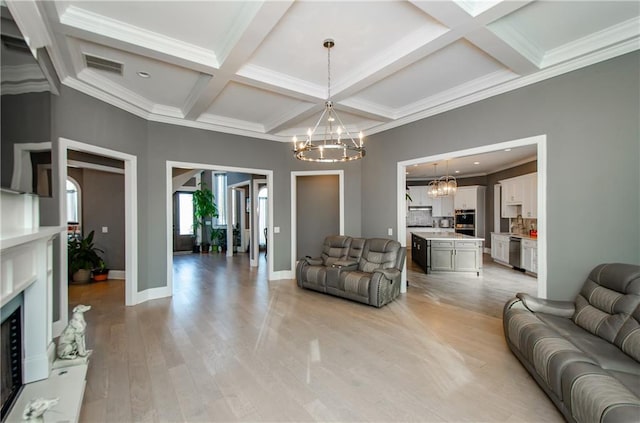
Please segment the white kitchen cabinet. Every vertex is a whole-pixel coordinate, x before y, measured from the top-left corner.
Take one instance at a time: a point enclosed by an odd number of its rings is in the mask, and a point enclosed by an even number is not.
[[[454,259],[454,270],[458,271],[479,272],[482,267],[482,241],[459,240],[455,240]]]
[[[414,206],[432,206],[432,198],[427,195],[427,186],[409,186],[409,194],[412,198],[412,202],[407,200],[407,204],[409,207]]]
[[[537,173],[533,173],[531,174],[525,175],[524,182],[525,189],[523,194],[522,211],[522,218],[537,218]]]
[[[533,273],[537,274],[537,241],[530,239],[523,239],[521,243],[521,267],[527,271]]]
[[[515,218],[519,215],[525,218],[537,218],[537,173],[532,173],[500,181],[502,194],[501,216],[504,218]]]
[[[504,235],[492,233],[491,238],[491,256],[493,260],[505,263],[509,263],[509,235]]]
[[[473,186],[469,187],[458,187],[454,197],[454,209],[477,209],[477,187]]]
[[[454,217],[454,196],[447,196],[445,197],[440,197],[433,199],[433,204],[432,215],[435,217]]]
[[[431,261],[431,271],[454,271],[454,241],[431,241],[431,253],[430,257]]]

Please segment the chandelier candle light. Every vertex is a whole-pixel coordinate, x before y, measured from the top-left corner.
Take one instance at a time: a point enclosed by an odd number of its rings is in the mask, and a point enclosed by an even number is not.
[[[363,135],[360,131],[357,141],[346,128],[333,106],[331,98],[331,91],[330,52],[335,43],[333,39],[326,39],[323,44],[328,53],[328,92],[327,99],[324,104],[324,109],[313,129],[309,128],[305,141],[299,141],[295,135],[292,140],[294,145],[294,154],[297,159],[306,161],[332,163],[333,162],[343,162],[361,159],[366,155],[363,143]],[[321,138],[314,137],[318,128],[323,120],[327,121]]]

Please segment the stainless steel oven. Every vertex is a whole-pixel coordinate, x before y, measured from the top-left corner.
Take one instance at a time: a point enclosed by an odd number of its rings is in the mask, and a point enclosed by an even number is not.
[[[475,209],[455,209],[455,222],[454,224],[455,232],[466,235],[475,236]]]

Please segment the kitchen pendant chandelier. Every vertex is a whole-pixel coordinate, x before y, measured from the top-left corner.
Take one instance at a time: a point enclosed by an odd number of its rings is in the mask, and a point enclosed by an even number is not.
[[[333,106],[331,98],[331,73],[330,50],[335,44],[334,39],[327,39],[322,43],[327,50],[328,60],[328,93],[323,110],[313,129],[309,128],[305,140],[299,142],[295,135],[292,140],[294,145],[293,153],[297,159],[305,161],[330,163],[335,162],[346,162],[361,159],[366,155],[363,143],[363,135],[360,131],[357,141],[346,128]],[[325,124],[321,137],[314,137],[318,128],[324,120]]]
[[[438,179],[436,170],[437,168],[437,163],[434,163],[434,178],[429,183],[427,187],[427,192],[428,196],[432,198],[443,197],[456,194],[457,188],[457,182],[456,178],[448,174],[448,160],[447,163],[446,175],[439,178]]]
[[[446,174],[439,179],[438,184],[438,190],[439,196],[443,196],[454,195],[457,190],[457,183],[456,178],[448,174],[448,160],[446,163]]]

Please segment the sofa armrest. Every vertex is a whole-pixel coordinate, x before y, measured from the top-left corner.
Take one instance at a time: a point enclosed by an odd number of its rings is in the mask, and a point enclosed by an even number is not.
[[[539,312],[554,315],[561,317],[571,318],[575,311],[575,304],[570,301],[565,301],[547,300],[535,297],[525,293],[519,293],[515,296],[521,300],[524,306],[529,310],[533,312]]]
[[[375,269],[373,273],[379,273],[383,274],[386,279],[392,281],[399,277],[400,275],[400,271],[394,268],[389,268],[391,269]]]
[[[301,259],[305,261],[310,265],[316,266],[323,265],[323,261],[322,258],[318,258],[305,257],[305,258]]]
[[[334,263],[332,267],[338,268],[342,270],[356,270],[358,265],[358,261],[348,260],[339,260]]]

